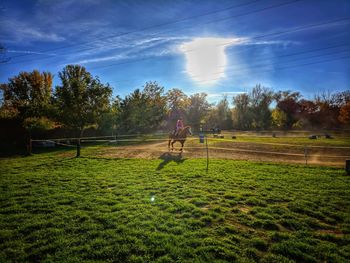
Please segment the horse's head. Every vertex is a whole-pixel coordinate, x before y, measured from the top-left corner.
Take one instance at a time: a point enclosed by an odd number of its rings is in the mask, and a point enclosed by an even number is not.
[[[191,127],[190,126],[186,126],[185,129],[186,129],[186,133],[191,136],[192,134]]]

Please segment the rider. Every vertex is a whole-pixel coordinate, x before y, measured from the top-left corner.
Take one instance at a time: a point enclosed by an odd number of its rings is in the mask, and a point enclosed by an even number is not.
[[[181,116],[177,121],[176,125],[175,136],[178,136],[179,131],[181,131],[184,127],[183,120]]]

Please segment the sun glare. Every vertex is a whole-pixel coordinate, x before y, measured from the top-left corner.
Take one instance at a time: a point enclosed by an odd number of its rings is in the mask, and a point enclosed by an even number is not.
[[[191,42],[187,42],[181,45],[180,48],[181,52],[183,52],[186,58],[186,71],[189,76],[195,81],[202,85],[211,85],[221,79],[225,77],[225,71],[227,63],[227,58],[225,52],[225,48],[238,42],[242,39],[226,38],[194,38]]]

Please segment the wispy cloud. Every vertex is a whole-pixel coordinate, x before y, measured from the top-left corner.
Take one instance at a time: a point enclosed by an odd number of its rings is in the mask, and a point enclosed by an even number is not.
[[[83,64],[103,62],[110,61],[116,61],[135,58],[140,59],[148,57],[158,57],[170,55],[175,54],[179,52],[175,43],[189,38],[180,36],[178,37],[171,36],[169,37],[154,37],[141,39],[133,39],[121,38],[117,39],[115,43],[111,43],[111,45],[107,45],[104,43],[96,43],[94,48],[91,50],[77,54],[76,53],[76,58],[81,58],[73,62],[72,64]]]
[[[46,55],[54,56],[56,55],[55,53],[51,53],[39,52],[27,50],[10,50],[12,49],[6,51],[9,53],[13,53],[28,54]]]
[[[2,22],[2,26],[1,35],[5,42],[25,42],[27,43],[35,41],[54,42],[60,42],[65,40],[65,38],[55,33],[51,32],[44,31],[38,28],[26,23],[16,20],[6,20]]]
[[[247,40],[248,41],[240,43],[243,45],[281,45],[285,46],[290,45],[299,45],[300,43],[299,41],[285,40],[255,40],[247,38]]]

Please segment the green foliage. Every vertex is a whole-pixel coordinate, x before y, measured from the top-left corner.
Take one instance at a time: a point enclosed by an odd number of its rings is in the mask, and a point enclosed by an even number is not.
[[[193,130],[198,131],[200,127],[200,126],[204,121],[211,107],[211,106],[207,101],[206,99],[207,95],[206,93],[197,93],[190,96],[188,106],[186,110],[186,118],[188,122],[193,128]]]
[[[232,111],[233,126],[237,129],[241,129],[246,130],[252,128],[253,116],[253,114],[249,104],[250,104],[250,99],[248,94],[244,93],[240,94],[236,95],[238,96],[233,97],[233,101],[234,107]]]
[[[257,84],[249,93],[240,94],[233,97],[234,108],[230,108],[226,95],[217,105],[208,104],[206,93],[198,93],[188,97],[181,89],[171,89],[165,94],[162,86],[155,82],[147,82],[142,90],[136,90],[124,98],[116,97],[114,102],[109,101],[113,89],[107,84],[102,84],[98,78],[92,76],[84,67],[77,65],[68,65],[59,74],[62,83],[56,89],[53,97],[52,92],[52,73],[35,71],[29,72],[22,72],[9,79],[8,83],[0,84],[1,94],[0,118],[17,120],[22,123],[26,118],[44,118],[61,122],[66,128],[76,130],[80,136],[86,127],[94,127],[102,134],[109,134],[117,131],[122,133],[135,132],[145,133],[154,131],[158,129],[173,129],[177,119],[181,117],[196,131],[202,125],[209,129],[215,127],[222,129],[270,129],[271,127],[281,129],[336,128],[349,126],[349,105],[350,95],[349,91],[334,93],[321,93],[312,100],[303,99],[299,92],[287,91],[274,92]],[[276,103],[275,109],[270,108],[273,98]],[[30,128],[26,122],[25,127]]]
[[[186,110],[189,104],[189,99],[185,93],[181,90],[176,88],[170,90],[166,93],[167,105],[167,120],[170,124],[171,129],[172,128],[174,127],[177,120],[181,117],[183,118],[186,117]]]
[[[233,100],[234,107],[232,116],[234,125],[235,128],[247,130],[252,128],[257,129],[266,129],[270,128],[271,124],[271,112],[269,107],[272,101],[273,97],[273,92],[270,90],[261,86],[262,85],[256,85],[249,94],[240,94],[234,97]]]
[[[145,84],[143,91],[141,91],[138,89],[120,101],[118,121],[121,124],[119,128],[122,133],[131,132],[141,132],[139,133],[148,132],[154,130],[159,127],[161,123],[164,119],[166,112],[166,98],[164,95],[164,88],[160,86],[155,82],[149,82]]]
[[[23,123],[23,127],[28,131],[31,133],[34,132],[39,131],[43,131],[48,130],[54,128],[54,122],[45,117],[39,117],[41,118],[35,117],[31,117],[33,118],[26,118]]]
[[[224,96],[215,107],[212,107],[212,108],[207,115],[206,118],[205,122],[208,129],[212,128],[217,127],[223,130],[227,130],[232,129],[232,113],[229,104],[227,96]]]
[[[79,137],[85,128],[90,125],[96,124],[104,113],[108,112],[110,106],[109,101],[112,91],[109,85],[102,84],[98,78],[93,78],[91,74],[87,72],[85,68],[78,65],[67,65],[59,75],[62,85],[56,87],[55,98],[55,102],[59,120],[68,127],[77,130]]]
[[[253,128],[258,129],[266,129],[270,128],[271,124],[271,112],[269,108],[273,98],[273,92],[270,90],[261,86],[262,85],[256,85],[258,86],[254,87],[250,94],[251,106],[252,113],[253,119],[253,125],[252,123]]]

